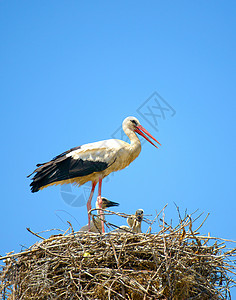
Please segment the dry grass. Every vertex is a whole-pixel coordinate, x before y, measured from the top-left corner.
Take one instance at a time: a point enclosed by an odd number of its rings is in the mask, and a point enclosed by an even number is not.
[[[95,299],[182,299],[230,299],[230,287],[235,284],[235,262],[236,248],[226,250],[226,241],[208,236],[201,236],[198,232],[201,226],[193,231],[193,218],[188,215],[174,228],[164,221],[164,211],[163,209],[161,222],[158,214],[155,219],[160,222],[160,231],[155,234],[150,233],[151,225],[148,233],[141,233],[137,234],[125,232],[114,234],[73,233],[67,234],[52,236],[37,243],[26,251],[1,257],[4,262],[0,275],[0,294],[3,299]],[[117,213],[107,211],[108,215]],[[123,214],[117,214],[123,217],[127,216]]]

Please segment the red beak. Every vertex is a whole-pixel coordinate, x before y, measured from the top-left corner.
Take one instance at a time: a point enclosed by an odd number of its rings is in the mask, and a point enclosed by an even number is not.
[[[136,127],[135,132],[136,132],[146,139],[149,142],[154,146],[157,148],[159,148],[146,136],[148,136],[158,143],[160,145],[161,145],[146,129],[140,125]]]

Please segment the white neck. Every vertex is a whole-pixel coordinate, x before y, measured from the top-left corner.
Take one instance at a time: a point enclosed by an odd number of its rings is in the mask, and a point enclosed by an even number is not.
[[[128,137],[130,140],[130,144],[132,148],[135,147],[133,148],[140,147],[141,149],[141,143],[138,137],[135,132],[126,127],[123,128],[123,129],[125,133]]]

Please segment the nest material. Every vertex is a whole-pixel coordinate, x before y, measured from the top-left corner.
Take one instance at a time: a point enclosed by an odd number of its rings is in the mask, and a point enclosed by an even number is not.
[[[3,299],[39,299],[43,300],[52,299],[145,299],[230,299],[230,288],[235,282],[235,278],[232,277],[235,271],[232,260],[235,260],[236,249],[222,252],[226,244],[219,239],[199,235],[198,230],[192,231],[192,221],[189,215],[174,228],[162,221],[160,232],[156,234],[146,233],[133,233],[121,232],[105,234],[76,233],[53,236],[35,244],[29,250],[15,254],[10,254],[4,258],[4,265],[1,272],[0,293]]]

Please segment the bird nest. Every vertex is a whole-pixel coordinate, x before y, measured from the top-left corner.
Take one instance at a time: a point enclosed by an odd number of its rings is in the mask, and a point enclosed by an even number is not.
[[[230,289],[235,283],[235,261],[236,249],[226,249],[226,240],[200,235],[199,230],[204,221],[197,229],[193,229],[194,221],[193,216],[187,215],[175,227],[164,222],[164,209],[160,220],[159,213],[153,221],[147,233],[137,233],[121,231],[116,231],[105,234],[93,233],[80,233],[72,231],[42,239],[25,251],[0,257],[4,264],[1,269],[0,276],[0,294],[3,299],[116,299],[224,299],[230,299]],[[159,233],[150,233],[154,221],[159,222],[160,229]]]

